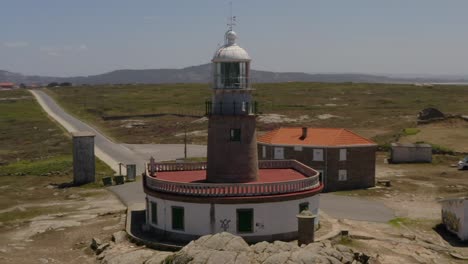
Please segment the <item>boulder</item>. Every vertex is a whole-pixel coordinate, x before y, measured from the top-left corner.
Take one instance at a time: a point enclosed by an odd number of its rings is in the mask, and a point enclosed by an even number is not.
[[[124,231],[120,231],[113,233],[112,237],[112,241],[116,243],[117,244],[123,242],[127,240],[127,233]]]
[[[142,264],[146,261],[153,257],[153,255],[157,254],[157,251],[156,251],[149,249],[138,249],[133,251],[121,254],[109,256],[105,256],[102,261],[101,263],[104,264]]]
[[[97,250],[97,249],[102,243],[102,242],[99,238],[93,237],[95,238],[92,238],[90,246],[92,250]]]
[[[107,249],[110,245],[109,243],[105,243],[101,245],[95,250],[95,251],[97,255],[101,254],[103,251]]]
[[[442,112],[435,108],[425,108],[427,109],[423,109],[420,113],[419,111],[418,119],[421,120],[429,120],[434,119],[445,118],[445,116]]]
[[[167,259],[174,255],[174,253],[173,252],[169,252],[162,251],[155,253],[152,257],[144,262],[144,264],[164,264],[166,259]]]

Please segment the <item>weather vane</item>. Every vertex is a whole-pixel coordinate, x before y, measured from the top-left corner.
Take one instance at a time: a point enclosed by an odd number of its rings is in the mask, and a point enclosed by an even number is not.
[[[232,2],[230,2],[230,15],[228,20],[228,24],[227,24],[229,28],[229,30],[233,31],[232,30],[233,26],[237,25],[236,24],[236,16],[233,16],[232,13]]]

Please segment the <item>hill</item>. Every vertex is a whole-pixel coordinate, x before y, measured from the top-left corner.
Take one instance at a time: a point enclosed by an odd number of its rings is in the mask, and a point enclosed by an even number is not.
[[[117,70],[102,74],[88,76],[72,77],[29,76],[0,70],[0,82],[5,82],[24,83],[28,84],[35,83],[45,84],[53,81],[58,82],[70,82],[76,84],[121,84],[140,83],[147,84],[170,83],[206,83],[210,82],[211,64],[203,64],[201,65],[188,67],[180,69],[145,69],[137,70],[127,69]],[[379,75],[342,73],[344,74],[311,74],[300,72],[276,72],[251,70],[253,83],[301,82],[315,82],[338,83],[343,82],[366,83],[434,83],[468,82],[468,78],[440,77],[417,77],[413,78],[405,77],[391,77]]]

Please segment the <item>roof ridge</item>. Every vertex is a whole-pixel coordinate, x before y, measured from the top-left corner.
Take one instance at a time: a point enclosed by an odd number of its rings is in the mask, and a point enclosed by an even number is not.
[[[352,131],[345,128],[342,129],[345,130],[350,133],[356,136],[366,140],[367,141],[372,144],[376,144],[374,141],[362,136],[361,136],[358,134]]]

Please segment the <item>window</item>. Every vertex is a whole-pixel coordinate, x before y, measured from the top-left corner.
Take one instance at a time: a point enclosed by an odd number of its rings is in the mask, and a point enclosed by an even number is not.
[[[309,202],[302,202],[304,203],[300,203],[299,206],[299,213],[300,213],[305,210],[309,210]]]
[[[177,230],[184,230],[184,208],[182,207],[173,206],[172,209],[172,229]]]
[[[339,170],[338,176],[338,180],[341,181],[346,181],[347,179],[347,171],[345,170]]]
[[[151,207],[150,209],[151,217],[151,221],[152,223],[157,225],[158,221],[157,220],[157,203],[153,202],[150,202]]]
[[[316,161],[321,161],[325,160],[323,158],[323,149],[313,149],[313,160]]]
[[[265,158],[266,158],[266,146],[262,146],[262,157]]]
[[[294,150],[297,151],[302,151],[302,146],[294,146]]]
[[[347,158],[347,149],[340,149],[339,156],[339,160],[341,161],[345,161]]]
[[[224,62],[226,63],[221,63],[221,74],[222,82],[224,86],[224,88],[239,88],[240,84],[240,63],[236,62]]]
[[[240,141],[241,139],[241,130],[239,129],[231,129],[230,132],[230,141]]]
[[[237,209],[237,232],[240,233],[249,233],[253,232],[253,209]]]
[[[282,147],[275,147],[274,150],[274,159],[284,159],[284,148]]]

